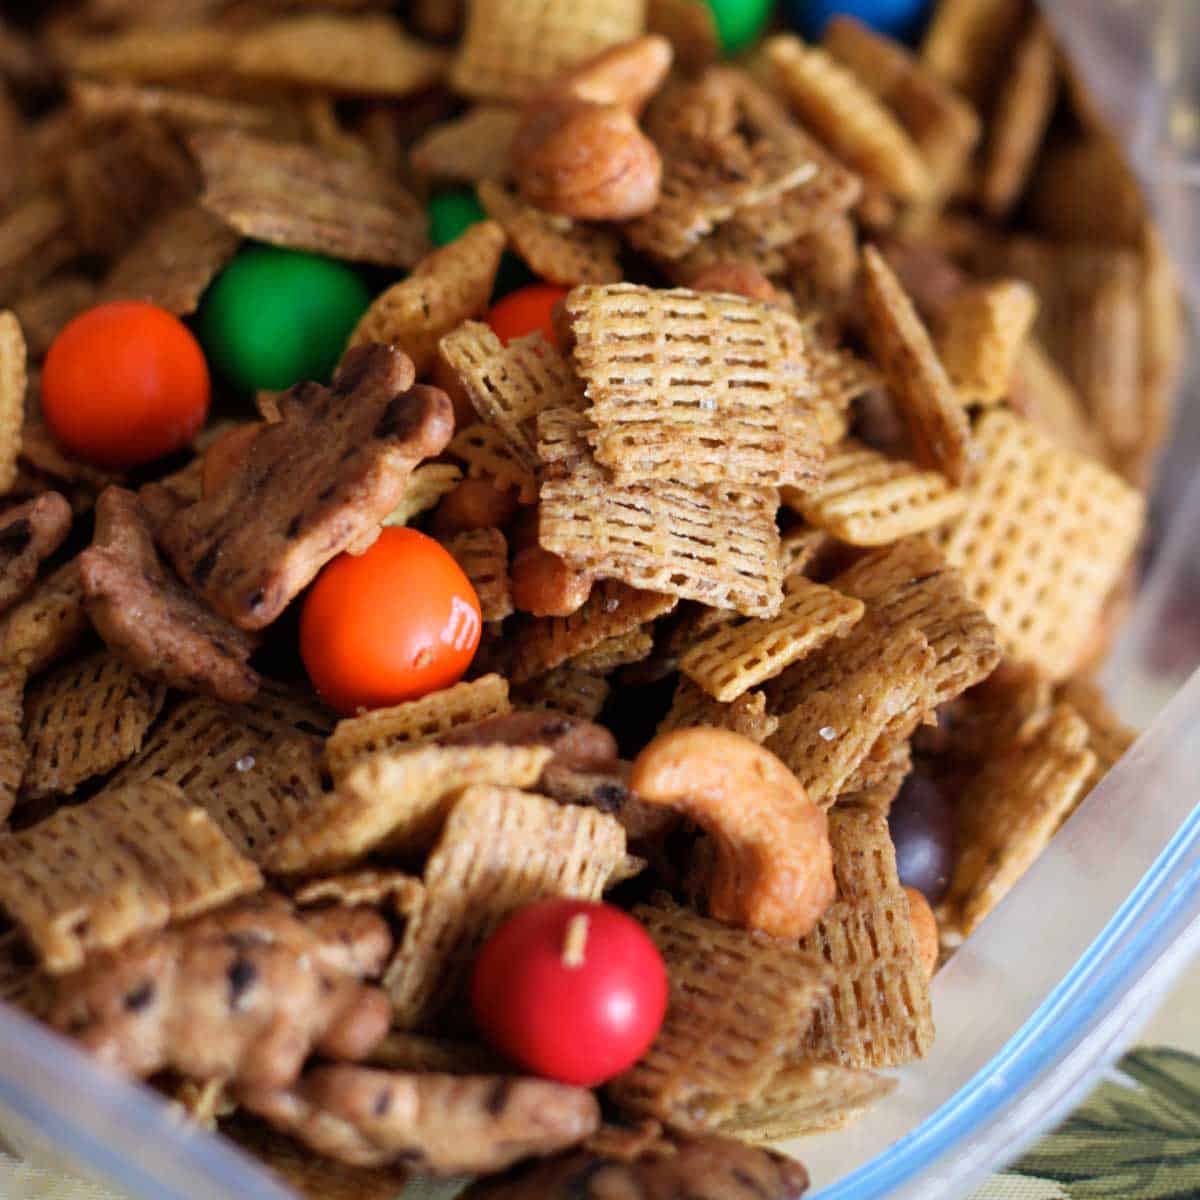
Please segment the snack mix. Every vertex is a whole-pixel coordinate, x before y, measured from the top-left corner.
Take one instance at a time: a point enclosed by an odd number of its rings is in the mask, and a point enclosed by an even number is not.
[[[25,6],[0,24],[0,996],[244,1147],[303,1196],[390,1200],[410,1175],[475,1176],[468,1198],[791,1200],[808,1185],[804,1167],[770,1145],[859,1120],[936,1037],[929,983],[1133,741],[1092,681],[1134,596],[1147,497],[1181,354],[1180,302],[1160,238],[1119,148],[1032,2],[940,0],[910,45],[837,15],[814,44],[766,11],[757,36],[726,35],[727,2],[660,0],[83,0]]]

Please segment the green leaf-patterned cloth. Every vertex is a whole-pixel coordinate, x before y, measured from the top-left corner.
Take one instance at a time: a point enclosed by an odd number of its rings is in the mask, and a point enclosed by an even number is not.
[[[1145,1048],[1128,1053],[1091,1094],[1087,1101],[1054,1132],[1042,1138],[1017,1163],[983,1187],[972,1200],[1170,1200],[1200,1197],[1200,1057],[1167,1048]]]

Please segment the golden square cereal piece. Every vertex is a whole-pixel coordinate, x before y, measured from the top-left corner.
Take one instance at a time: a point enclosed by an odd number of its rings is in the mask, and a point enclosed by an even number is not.
[[[160,722],[141,754],[121,770],[109,788],[132,786],[157,777],[179,785],[190,800],[206,809],[237,848],[258,862],[274,841],[322,799],[321,738],[328,728],[325,716],[311,704],[279,695],[265,686],[251,703],[238,706],[223,704],[204,697],[189,698]]]
[[[154,87],[119,81],[109,82],[78,77],[68,81],[67,87],[73,106],[95,121],[108,121],[132,117],[156,118],[162,121],[175,131],[186,133],[198,128],[213,127],[235,128],[252,133],[286,132],[291,124],[286,110],[278,105],[248,103],[175,87]]]
[[[509,150],[520,120],[519,110],[503,105],[480,104],[472,108],[461,117],[436,125],[415,142],[410,153],[410,163],[418,173],[430,179],[469,183],[478,183],[486,179],[503,179],[509,174]]]
[[[170,920],[191,917],[261,888],[263,879],[254,864],[239,853],[205,811],[189,803],[177,786],[155,780],[109,791],[82,805],[63,808],[24,833],[0,836],[0,902],[23,930],[47,971],[60,974],[80,967],[88,950],[112,949],[136,934],[163,928]]]
[[[649,107],[645,119],[646,131],[659,148],[663,163],[659,201],[652,212],[625,225],[625,233],[636,247],[656,258],[671,261],[683,257],[702,238],[741,210],[770,202],[795,189],[813,187],[791,211],[802,224],[835,211],[846,176],[795,124],[779,102],[745,73],[729,67],[711,67],[697,79],[664,89]]]
[[[31,676],[39,673],[74,646],[90,627],[83,605],[83,591],[77,559],[71,559],[40,581],[30,594],[0,619],[0,661],[22,665]]]
[[[775,521],[779,494],[771,489],[716,487],[703,489],[665,480],[618,486],[584,453],[584,422],[575,414],[552,409],[539,418],[539,447],[545,459],[549,443],[558,441],[557,461],[548,464],[541,490],[539,538],[542,545],[576,565],[647,590],[656,590],[754,616],[773,616],[782,601],[779,537]]]
[[[370,96],[399,97],[421,91],[440,81],[448,66],[448,53],[409,36],[397,19],[383,14],[347,15],[313,13],[284,18],[246,30],[237,38],[229,67],[237,75],[300,87]]]
[[[30,758],[22,789],[29,798],[73,793],[82,782],[115,768],[139,752],[147,733],[165,702],[167,687],[139,675],[113,652],[103,650],[63,664],[31,685],[25,702],[26,732]]]
[[[27,768],[29,753],[23,732],[24,718],[24,693],[26,681],[26,671],[20,664],[8,662],[0,665],[0,821],[6,821],[14,806]]]
[[[942,0],[937,7],[921,48],[921,59],[940,77],[982,109],[987,107],[1000,74],[1011,61],[1011,46],[1018,34],[1028,6],[1023,0]]]
[[[963,795],[960,807],[960,854],[943,907],[952,925],[967,937],[1032,864],[1083,794],[1098,760],[1089,748],[1089,725],[1068,705],[1059,705],[1048,721],[1032,738],[987,761]]]
[[[622,279],[622,269],[617,257],[620,244],[616,234],[538,209],[522,200],[516,192],[494,178],[479,182],[477,193],[485,212],[503,228],[515,251],[538,277],[552,283],[568,287],[583,283],[611,283]]]
[[[570,664],[575,668],[603,676],[619,667],[639,662],[649,656],[655,646],[651,626],[642,626],[625,633],[611,637],[570,660]]]
[[[981,134],[980,117],[969,103],[898,42],[874,32],[853,17],[843,16],[833,18],[825,28],[823,42],[828,53],[876,96],[898,117],[927,166],[938,194],[945,194],[957,183]]]
[[[424,697],[339,721],[325,744],[325,763],[336,782],[343,779],[355,763],[366,756],[434,739],[456,728],[511,712],[508,681],[498,674],[489,674],[433,692]]]
[[[558,710],[583,719],[594,720],[599,716],[609,696],[611,689],[607,681],[600,676],[567,663],[519,686],[517,698],[522,706]]]
[[[174,28],[139,25],[115,34],[65,38],[59,49],[62,61],[73,74],[139,82],[174,82],[191,77],[218,75],[227,68],[236,47],[237,35],[226,29],[210,25],[194,25]]]
[[[830,839],[833,846],[837,897],[812,934],[802,940],[801,947],[829,964],[834,976],[833,989],[818,1010],[799,1051],[805,1057],[857,1068],[893,1067],[925,1055],[934,1036],[926,975],[917,958],[906,896],[898,880],[893,847],[884,815],[840,806],[829,813]]]
[[[449,76],[453,89],[476,99],[522,102],[531,98],[564,69],[577,64],[618,43],[626,42],[645,32],[645,0],[474,0],[470,7],[465,32]]]
[[[294,903],[301,907],[331,903],[348,907],[367,906],[381,908],[386,906],[402,916],[411,911],[423,892],[423,886],[418,879],[395,870],[377,870],[368,868],[307,881],[293,895]]]
[[[73,317],[96,302],[97,288],[94,282],[85,276],[72,273],[59,273],[14,301],[13,310],[25,337],[28,359],[42,360],[60,330]]]
[[[935,653],[936,663],[928,679],[934,708],[941,706],[987,678],[999,663],[1001,655],[997,632],[983,609],[970,595],[961,573],[951,566],[928,538],[915,536],[864,558],[832,581],[839,590],[867,601],[869,611],[893,627],[911,626],[920,630]]]
[[[654,1117],[675,1128],[693,1130],[716,1127],[733,1115],[739,1105],[762,1098],[789,1052],[795,1049],[811,1022],[814,1010],[827,997],[832,977],[818,958],[791,943],[723,925],[666,900],[635,907],[634,914],[657,944],[667,968],[670,988],[666,1018],[653,1044],[637,1064],[607,1084],[608,1094],[624,1112]]]
[[[383,525],[401,526],[406,525],[417,516],[435,507],[441,499],[455,488],[462,478],[462,471],[451,463],[429,462],[417,467],[409,477],[403,502],[384,520]]]
[[[20,324],[13,312],[0,312],[0,494],[10,489],[17,479],[17,462],[21,449],[21,433],[24,420],[27,379],[26,346]]]
[[[271,142],[234,131],[211,130],[195,133],[188,141],[201,166],[206,186],[200,202],[244,235],[286,247],[384,266],[412,268],[429,251],[424,211],[407,191],[370,165],[339,159],[304,146]]]
[[[843,637],[864,614],[862,602],[798,576],[787,589],[781,610],[775,617],[722,627],[693,645],[680,659],[681,671],[719,702],[729,703],[835,637]]]
[[[80,255],[80,249],[71,227],[72,217],[65,203],[56,195],[38,195],[24,202],[0,218],[0,304],[10,303]],[[5,333],[6,344],[10,335]]]
[[[1036,338],[1029,337],[1018,352],[1010,387],[1010,402],[1016,411],[1044,432],[1056,443],[1085,457],[1104,462],[1108,457],[1101,432],[1091,420],[1078,392]]]
[[[441,338],[438,349],[443,360],[454,370],[482,421],[499,433],[515,457],[529,470],[537,467],[536,415],[549,407],[579,407],[581,388],[567,359],[538,331],[503,345],[494,332],[481,322],[469,321]]]
[[[928,198],[935,182],[920,152],[895,115],[853,74],[820,48],[808,47],[795,35],[781,34],[769,38],[764,47],[776,83],[804,125],[842,161],[888,193],[908,201]]]
[[[661,734],[677,729],[703,725],[729,729],[758,743],[764,743],[779,726],[778,718],[766,712],[766,698],[762,692],[745,692],[731,703],[726,704],[715,700],[686,677],[681,677],[676,686],[671,708],[659,724],[656,732]]]
[[[1110,708],[1103,690],[1094,682],[1084,679],[1073,679],[1060,690],[1059,697],[1080,715],[1088,726],[1088,747],[1096,757],[1096,764],[1083,789],[1084,796],[1092,790],[1133,744],[1137,740],[1138,731],[1124,724]]]
[[[671,611],[677,602],[674,596],[640,590],[614,580],[605,580],[595,585],[586,601],[578,610],[566,617],[531,619],[513,635],[510,678],[514,684],[525,684],[593,649],[609,639],[628,633]]]
[[[496,429],[482,422],[476,422],[457,433],[447,447],[447,453],[464,464],[468,478],[489,479],[500,492],[511,488],[517,492],[521,504],[533,504],[538,498],[538,484],[533,470],[518,458],[503,435]]]
[[[1020,36],[1011,56],[1008,71],[1001,85],[992,113],[980,184],[980,198],[985,211],[996,220],[1004,220],[1025,191],[1054,108],[1058,90],[1057,53],[1052,32],[1043,18],[1035,13]]]
[[[394,1022],[401,1029],[419,1028],[445,1014],[458,995],[479,949],[501,921],[515,909],[549,895],[598,900],[625,855],[625,833],[618,821],[589,807],[560,806],[550,799],[509,788],[480,786],[466,789],[450,813],[438,842],[424,866],[424,900],[410,917],[400,946],[383,979],[393,1004]]]
[[[337,786],[274,843],[265,862],[272,874],[311,874],[342,870],[360,861],[377,848],[398,851],[425,849],[435,840],[458,795],[472,785],[533,786],[553,753],[545,747],[496,745],[466,746],[424,745],[387,751],[360,760],[338,781]]]
[[[947,373],[913,304],[891,268],[875,247],[869,245],[863,252],[863,290],[867,339],[882,368],[887,386],[908,429],[918,464],[942,471],[954,484],[964,484],[970,469],[970,427]]]
[[[1142,497],[1107,469],[1059,447],[1026,420],[1005,411],[987,411],[975,433],[982,457],[965,512],[937,536],[946,559],[960,569],[968,592],[995,624],[1006,653],[1016,661],[1033,664],[1054,681],[1070,676],[1105,601],[1132,555],[1141,531],[1145,505]]]
[[[905,737],[931,709],[929,678],[937,658],[922,633],[912,625],[894,629],[874,615],[858,625],[859,636],[826,648],[818,663],[814,663],[809,688],[787,699],[791,707],[772,706],[779,718],[779,728],[765,743],[797,776],[811,800],[822,807],[831,807],[885,732],[902,727]],[[848,667],[839,663],[844,643]]]
[[[800,512],[810,524],[852,546],[880,546],[943,526],[966,508],[967,498],[963,491],[950,485],[940,471],[924,470],[910,462],[895,460],[849,439],[827,457],[823,480],[809,492],[787,487],[780,490],[784,503]]]
[[[503,534],[497,527],[465,531],[455,536],[446,543],[446,548],[465,573],[478,596],[483,622],[501,621],[514,611],[508,567],[508,546]]]
[[[498,1054],[481,1043],[433,1036],[393,1029],[375,1048],[367,1060],[370,1065],[390,1070],[440,1073],[445,1074],[499,1074],[512,1073],[513,1068]]]
[[[720,1132],[754,1144],[772,1143],[844,1127],[862,1115],[866,1108],[895,1089],[897,1081],[871,1072],[808,1059],[785,1062],[760,1097],[737,1105],[719,1127]]]
[[[483,221],[470,226],[463,234],[427,257],[406,277],[377,296],[360,319],[349,339],[348,348],[368,342],[386,342],[398,346],[412,359],[417,375],[423,375],[435,361],[439,340],[488,306],[505,243],[504,231],[494,221]]]
[[[935,340],[938,354],[962,404],[995,404],[1008,396],[1017,357],[1033,325],[1037,312],[1037,296],[1030,286],[1015,279],[966,286],[955,294],[945,308]]]
[[[713,64],[720,56],[721,51],[719,35],[712,10],[704,0],[648,0],[647,15],[647,31],[667,37],[673,47],[675,64],[689,73],[696,73]]]

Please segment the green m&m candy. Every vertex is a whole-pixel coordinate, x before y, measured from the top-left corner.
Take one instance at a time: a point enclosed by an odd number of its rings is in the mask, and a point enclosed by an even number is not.
[[[240,252],[208,290],[199,317],[201,341],[211,362],[230,382],[245,390],[281,390],[303,380],[328,380],[357,322],[370,303],[369,291],[356,273],[344,264],[318,255],[266,245],[254,245]]]
[[[485,219],[486,215],[473,190],[468,188],[439,191],[433,194],[428,203],[429,233],[430,239],[435,246],[443,246],[453,241],[472,225]]]
[[[772,14],[775,0],[707,0],[714,17],[723,52],[727,55],[737,54],[753,45],[761,35]]]

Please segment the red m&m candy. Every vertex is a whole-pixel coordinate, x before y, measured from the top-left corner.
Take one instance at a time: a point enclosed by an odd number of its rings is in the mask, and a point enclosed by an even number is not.
[[[470,992],[475,1018],[485,1037],[502,1053],[529,1072],[567,1083],[593,1087],[627,1069],[645,1053],[659,1030],[665,1014],[668,991],[666,970],[656,946],[639,922],[620,909],[604,903],[553,898],[528,906],[512,916],[489,938],[476,963]]]
[[[211,395],[208,368],[199,344],[178,318],[161,308],[144,302],[118,301],[88,309],[68,323],[53,342],[45,360],[41,392],[43,411],[51,433],[70,454],[100,467],[121,470],[152,461],[186,446],[205,422]]]

